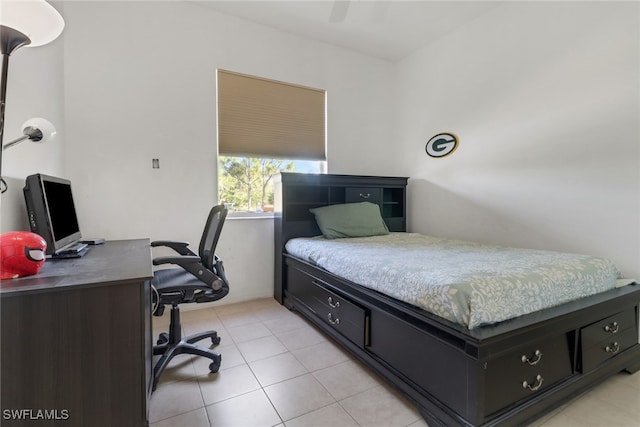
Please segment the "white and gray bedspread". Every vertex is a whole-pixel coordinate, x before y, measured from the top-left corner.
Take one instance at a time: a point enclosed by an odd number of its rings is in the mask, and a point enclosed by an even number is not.
[[[520,249],[451,240],[412,233],[392,233],[388,235],[358,238],[347,238],[330,240],[320,237],[291,239],[286,245],[287,252],[348,280],[419,307],[444,318],[472,329],[482,325],[498,322],[608,290],[621,285],[621,274],[613,263],[607,259],[590,256],[549,251]]]

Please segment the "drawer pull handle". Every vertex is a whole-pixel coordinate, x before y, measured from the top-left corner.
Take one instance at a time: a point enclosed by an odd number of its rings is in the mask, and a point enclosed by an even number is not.
[[[542,352],[540,350],[536,350],[532,359],[530,359],[525,355],[522,356],[521,360],[523,363],[527,363],[532,366],[535,365],[540,362],[542,356]]]
[[[605,351],[608,353],[612,353],[613,354],[617,353],[620,349],[620,346],[618,342],[614,342],[614,343],[605,347]]]
[[[339,325],[340,321],[339,317],[334,319],[332,313],[328,313],[328,316],[327,316],[329,323],[331,323],[333,325]]]
[[[544,381],[542,376],[541,375],[537,375],[536,379],[536,383],[534,385],[530,385],[526,380],[522,384],[523,388],[528,389],[531,391],[537,391],[542,386],[543,382]]]
[[[613,334],[617,333],[619,330],[619,324],[616,322],[611,323],[613,324],[607,325],[603,329],[607,332],[609,332]]]
[[[327,300],[330,307],[336,309],[340,307],[340,303],[339,301],[335,301],[335,304],[333,299],[330,295]]]
[[[371,197],[371,194],[369,193],[360,193],[359,196],[360,197],[364,199],[367,199]]]

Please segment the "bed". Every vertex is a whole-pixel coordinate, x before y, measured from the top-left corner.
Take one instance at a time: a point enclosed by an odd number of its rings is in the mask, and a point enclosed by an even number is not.
[[[612,375],[624,370],[632,373],[640,369],[640,351],[638,330],[640,285],[623,279],[613,263],[605,259],[576,254],[508,248],[456,241],[406,232],[406,178],[282,173],[276,182],[275,253],[275,298],[290,309],[297,310],[412,400],[431,427],[439,425],[485,426],[494,425],[524,425]],[[365,204],[368,213],[374,209],[378,217],[362,214]],[[350,215],[359,220],[348,225]]]
[[[290,239],[285,246],[287,253],[352,282],[400,300],[471,329],[506,320],[629,284],[610,260],[586,255],[514,248],[447,239],[414,233],[401,233],[397,232],[373,236],[327,239],[322,236]]]

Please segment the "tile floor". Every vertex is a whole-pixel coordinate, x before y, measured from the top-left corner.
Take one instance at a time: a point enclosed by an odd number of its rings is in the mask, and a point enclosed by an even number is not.
[[[151,399],[150,413],[151,427],[268,426],[300,427],[305,426],[400,426],[423,427],[427,425],[413,405],[388,386],[375,374],[355,360],[297,314],[286,309],[272,299],[262,299],[249,302],[182,312],[182,322],[185,335],[211,329],[217,330],[223,342],[215,349],[223,355],[222,366],[218,374],[209,374],[207,359],[184,355],[177,356],[163,375]],[[535,423],[535,427],[607,426],[640,427],[640,373],[633,375],[621,373]],[[154,317],[154,336],[168,328],[168,309],[163,317]]]

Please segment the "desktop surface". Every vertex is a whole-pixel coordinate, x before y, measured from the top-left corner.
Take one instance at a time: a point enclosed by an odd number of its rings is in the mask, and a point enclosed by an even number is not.
[[[82,285],[89,286],[100,283],[113,282],[129,278],[144,279],[151,279],[153,275],[152,270],[151,250],[145,249],[150,247],[150,242],[147,238],[136,240],[126,240],[108,241],[104,244],[92,246],[91,251],[82,257],[65,259],[47,260],[38,274],[14,279],[0,280],[0,293],[3,297],[18,294],[45,292]]]

